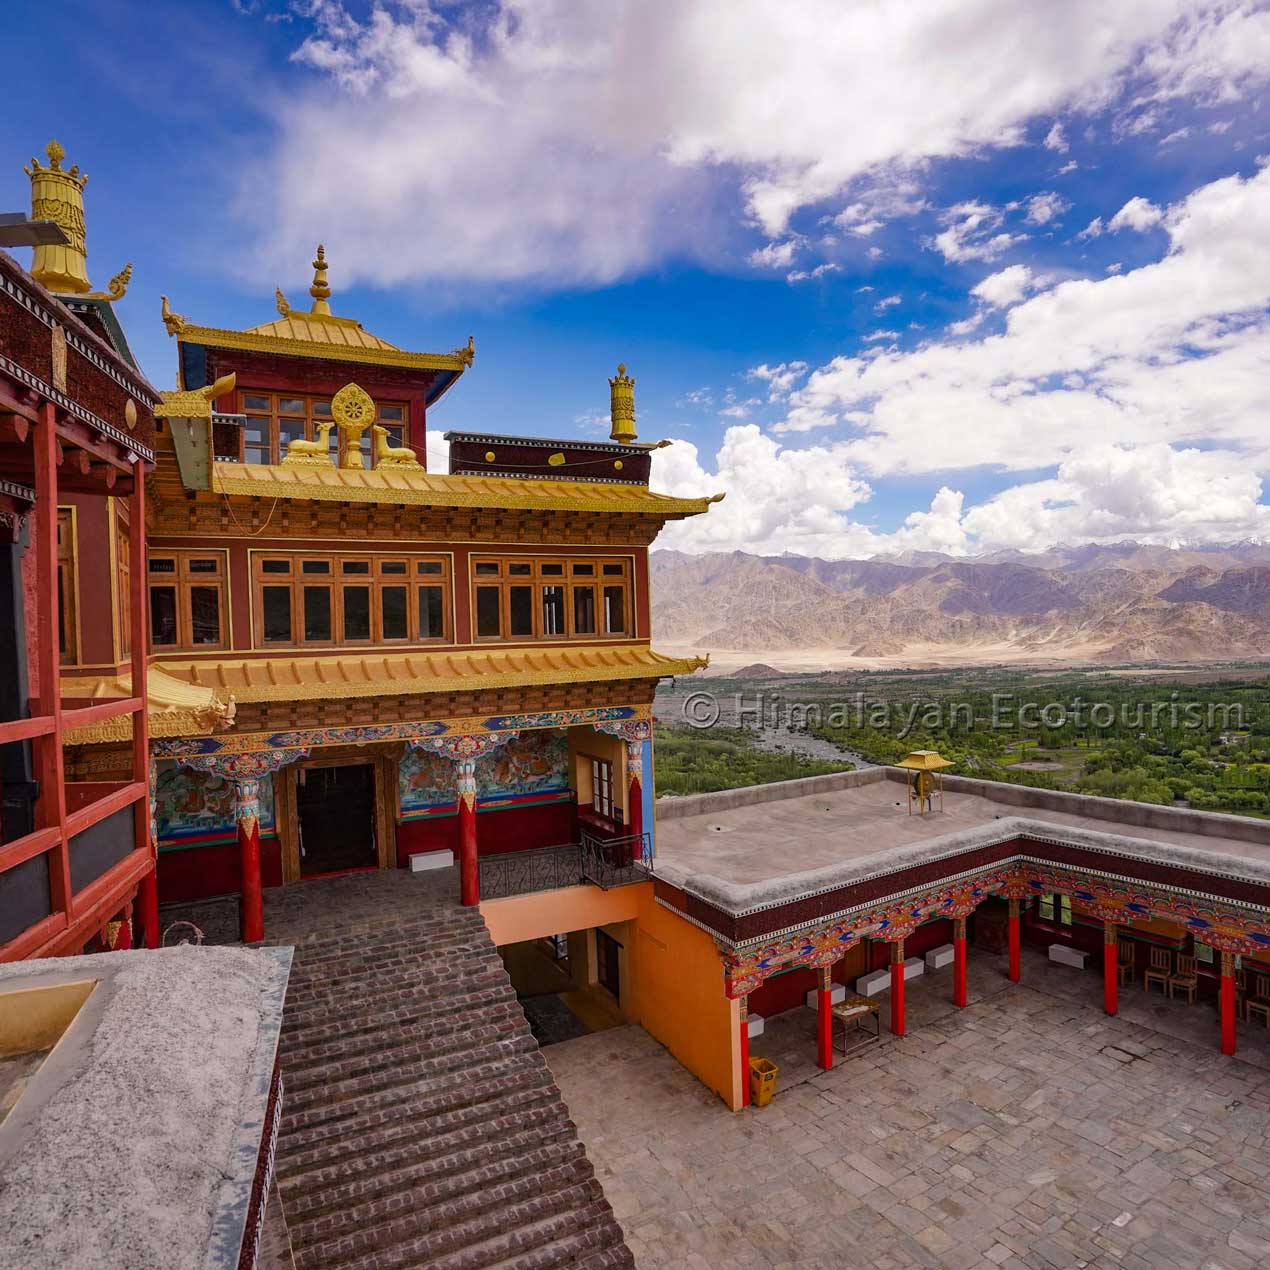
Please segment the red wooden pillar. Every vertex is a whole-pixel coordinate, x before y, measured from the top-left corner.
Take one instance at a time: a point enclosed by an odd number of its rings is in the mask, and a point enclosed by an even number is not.
[[[51,403],[44,406],[33,437],[34,479],[37,500],[31,517],[35,538],[37,589],[36,633],[38,697],[32,713],[53,719],[53,732],[33,740],[33,757],[39,792],[34,809],[36,829],[58,828],[58,844],[47,854],[51,912],[64,914],[63,926],[71,924],[72,893],[68,843],[65,831],[66,803],[61,713],[59,641],[57,635],[58,591],[57,532],[58,477],[55,427],[56,407]]]
[[[244,943],[260,942],[264,936],[259,830],[258,780],[236,779],[236,818],[241,867],[242,921],[242,938]]]
[[[1008,902],[1009,906],[1008,929],[1009,965],[1008,977],[1013,982],[1019,982],[1021,978],[1021,936],[1020,899],[1012,898]]]
[[[154,833],[155,772],[149,753],[147,686],[148,648],[146,534],[145,518],[144,463],[138,459],[133,466],[133,492],[129,501],[129,566],[130,572],[129,619],[132,695],[142,700],[142,707],[133,717],[133,780],[147,782],[150,796],[134,804],[134,846],[149,853],[153,865],[140,882],[137,905],[142,932],[140,941],[148,948],[158,948],[160,941],[157,884],[157,840]]]
[[[897,1036],[903,1036],[905,1032],[905,1014],[904,939],[891,942],[891,998],[890,1031]]]
[[[641,782],[643,759],[643,741],[628,739],[626,740],[627,800],[626,828],[630,839],[629,861],[633,863],[643,859],[643,846],[642,842],[643,826],[642,786]]]
[[[822,1069],[829,1070],[833,1065],[832,1030],[832,991],[831,968],[823,967],[818,970],[819,981],[817,997],[818,1064]]]
[[[954,922],[954,991],[953,996],[955,1007],[964,1008],[967,1003],[967,964],[966,921],[965,917],[955,917]]]
[[[1219,1003],[1220,1009],[1221,1051],[1224,1056],[1233,1056],[1236,1051],[1236,1028],[1235,1009],[1236,995],[1234,954],[1223,951],[1221,963],[1220,992]]]
[[[748,1000],[747,996],[740,996],[739,1000],[739,1058],[741,1089],[741,1107],[748,1107],[751,1103],[750,1077],[749,1070],[749,1043]]]
[[[1104,986],[1104,1007],[1107,1014],[1114,1017],[1118,1012],[1117,926],[1114,922],[1104,921],[1103,960]]]
[[[461,903],[466,906],[474,906],[480,903],[477,829],[476,824],[476,785],[475,768],[476,762],[474,758],[458,758],[458,824]]]

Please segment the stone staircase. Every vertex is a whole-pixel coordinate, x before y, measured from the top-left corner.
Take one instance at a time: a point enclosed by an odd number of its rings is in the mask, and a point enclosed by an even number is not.
[[[429,1268],[445,1270],[633,1267],[634,1261],[525,1019],[480,913],[448,904],[292,940],[296,954],[287,997],[280,1051],[285,1090],[276,1175],[297,1268]]]

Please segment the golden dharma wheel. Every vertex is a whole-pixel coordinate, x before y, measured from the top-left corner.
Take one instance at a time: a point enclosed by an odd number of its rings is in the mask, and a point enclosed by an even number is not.
[[[332,417],[340,427],[364,428],[375,418],[375,406],[372,398],[357,383],[351,383],[340,389],[334,396],[331,405]]]

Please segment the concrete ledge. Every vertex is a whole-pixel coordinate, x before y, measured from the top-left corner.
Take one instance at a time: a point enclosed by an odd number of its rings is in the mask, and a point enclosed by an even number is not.
[[[426,852],[417,852],[410,855],[410,871],[414,873],[449,868],[454,865],[454,851],[444,849]]]
[[[856,770],[702,794],[659,798],[655,805],[655,818],[659,821],[685,818],[697,815],[717,813],[741,807],[831,792],[886,780],[890,769],[877,766]]]
[[[757,1014],[749,1014],[747,1017],[747,1026],[749,1039],[753,1039],[763,1034],[765,1030],[765,1017]]]
[[[927,952],[924,959],[927,969],[934,970],[953,964],[955,957],[954,945],[950,943],[932,949]]]
[[[1055,943],[1048,946],[1048,958],[1052,962],[1084,970],[1088,954],[1069,945]]]
[[[873,996],[889,988],[890,982],[890,976],[889,969],[880,969],[857,978],[855,987],[858,994],[866,996]]]
[[[1111,822],[1122,827],[1121,831],[1134,828],[1144,828],[1235,840],[1270,846],[1270,821],[1225,813],[1202,811],[1064,792],[958,776],[946,776],[942,780],[947,793],[958,792],[979,795],[997,803],[1028,809],[1044,810]],[[907,773],[903,768],[882,768],[888,779],[907,783]]]
[[[846,991],[845,985],[839,984],[832,984],[830,991],[830,1004],[837,1004],[845,999]],[[805,1003],[808,1007],[813,1009],[818,1007],[818,990],[814,989],[805,995]]]
[[[925,971],[926,967],[924,959],[919,957],[912,957],[904,960],[904,976],[905,980],[923,975]]]

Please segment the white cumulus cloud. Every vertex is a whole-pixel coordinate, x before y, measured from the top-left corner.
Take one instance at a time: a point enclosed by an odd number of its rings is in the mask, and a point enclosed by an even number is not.
[[[279,92],[258,84],[255,99],[273,114],[274,144],[241,171],[243,214],[258,217],[258,255],[243,268],[294,260],[298,278],[314,241],[325,241],[347,281],[399,286],[407,281],[561,286],[612,281],[669,258],[741,259],[754,224],[779,244],[796,212],[830,200],[867,209],[840,227],[864,236],[888,219],[881,191],[921,203],[920,175],[928,163],[1021,145],[1039,120],[1077,120],[1132,96],[1136,119],[1177,99],[1228,100],[1270,76],[1266,14],[1241,0],[1121,0],[1072,0],[1059,7],[1045,0],[873,0],[865,6],[818,0],[785,6],[773,22],[770,0],[492,0],[480,6],[443,5],[426,0],[379,0],[373,7],[314,0],[293,7],[294,57],[311,81]],[[999,230],[979,237],[950,225],[939,237],[948,259],[993,259],[1010,242]],[[1066,133],[1052,125],[1045,142],[1058,152]]]
[[[1160,224],[1164,215],[1161,209],[1146,199],[1139,196],[1131,199],[1112,217],[1107,226],[1108,231],[1113,232],[1126,228],[1142,231]]]

